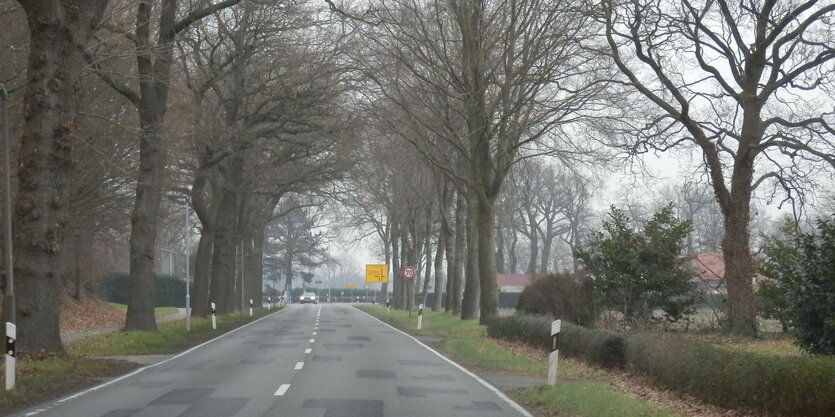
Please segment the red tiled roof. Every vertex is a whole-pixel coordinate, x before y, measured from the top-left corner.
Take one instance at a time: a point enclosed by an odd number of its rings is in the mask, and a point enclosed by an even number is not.
[[[528,285],[534,281],[538,276],[537,274],[497,274],[497,284],[499,288],[510,286],[519,286],[524,287]]]
[[[722,280],[725,274],[725,265],[723,255],[717,252],[698,253],[690,262],[690,264],[693,269],[703,280],[710,281],[718,281]],[[760,274],[756,274],[757,281],[760,281],[767,278]]]

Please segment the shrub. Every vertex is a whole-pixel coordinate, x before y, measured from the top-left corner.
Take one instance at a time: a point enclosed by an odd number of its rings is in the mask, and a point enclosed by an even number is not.
[[[155,278],[155,295],[154,299],[155,307],[180,307],[184,305],[185,301],[185,287],[184,283],[180,278],[168,275],[157,275]],[[117,272],[109,275],[98,284],[98,294],[107,301],[126,305],[129,291],[129,274],[125,272]]]
[[[809,353],[835,355],[835,219],[828,221],[818,221],[816,233],[804,234],[799,239],[798,245],[802,253],[802,262],[798,271],[797,284],[788,294],[793,314],[794,331],[797,338],[797,344]]]
[[[679,220],[674,214],[672,203],[654,214],[642,230],[636,230],[630,224],[630,218],[622,211],[612,206],[609,215],[611,220],[603,223],[603,232],[590,232],[586,246],[576,251],[576,255],[582,262],[592,278],[595,294],[607,307],[620,312],[628,319],[639,322],[648,320],[655,309],[662,309],[670,321],[679,320],[692,312],[696,300],[693,294],[694,287],[691,281],[691,273],[684,267],[685,257],[681,256],[684,246],[684,239],[691,230],[691,222]]]
[[[565,355],[584,359],[599,366],[611,368],[623,368],[625,355],[623,335],[616,332],[588,329],[563,320],[560,335],[560,352]],[[547,349],[551,347],[550,327],[552,319],[546,316],[523,315],[518,315],[494,318],[487,324],[487,336],[521,342]]]
[[[835,387],[835,361],[830,358],[776,356],[734,351],[679,336],[646,333],[627,336],[626,341],[626,361],[628,369],[647,376],[655,383],[664,387],[688,393],[705,401],[726,407],[758,409],[770,414],[798,416],[835,416],[835,398],[832,394]]]
[[[565,273],[542,275],[524,289],[519,300],[518,309],[529,314],[544,315],[580,324],[593,322],[594,317],[591,286],[588,280],[578,282],[571,274]]]

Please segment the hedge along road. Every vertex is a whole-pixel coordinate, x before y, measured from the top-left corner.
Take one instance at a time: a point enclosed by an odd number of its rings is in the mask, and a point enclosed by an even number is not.
[[[205,417],[260,416],[371,417],[393,416],[400,417],[454,417],[461,416],[532,417],[527,411],[473,374],[411,337],[350,306],[349,305],[295,305],[245,326],[167,360],[82,392],[20,412],[19,416],[100,417],[196,416]]]

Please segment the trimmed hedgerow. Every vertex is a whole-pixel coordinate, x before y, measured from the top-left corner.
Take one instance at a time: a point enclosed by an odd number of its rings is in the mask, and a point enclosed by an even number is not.
[[[623,334],[615,332],[588,329],[563,321],[561,335],[560,353],[568,356],[577,357],[603,367],[625,367],[633,372],[647,376],[654,384],[689,394],[708,402],[728,408],[757,409],[769,415],[824,417],[835,416],[835,358],[822,356],[808,356],[802,357],[765,355],[742,351],[734,351],[677,335],[654,333]],[[492,337],[525,342],[534,346],[550,348],[550,318],[545,316],[516,315],[496,318],[488,323],[487,334]]]
[[[610,368],[623,368],[625,355],[623,335],[615,332],[588,329],[563,320],[560,335],[560,353],[569,356],[581,358],[600,366]],[[499,317],[492,320],[487,327],[488,336],[510,340],[520,341],[533,345],[549,349],[551,344],[550,329],[552,319],[546,316],[522,315]]]
[[[766,355],[730,350],[675,335],[651,334],[637,334],[626,337],[626,360],[628,369],[645,375],[657,385],[687,393],[711,403],[730,408],[748,408],[761,410],[767,413],[796,416],[835,416],[835,359],[824,357],[798,357]]]

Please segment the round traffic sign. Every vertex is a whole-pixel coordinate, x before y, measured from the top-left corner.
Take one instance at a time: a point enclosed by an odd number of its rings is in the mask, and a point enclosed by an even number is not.
[[[366,283],[364,286],[365,291],[366,290],[369,290],[370,288],[370,284]]]
[[[412,279],[416,275],[416,271],[414,267],[410,266],[403,267],[402,274],[405,279]]]

